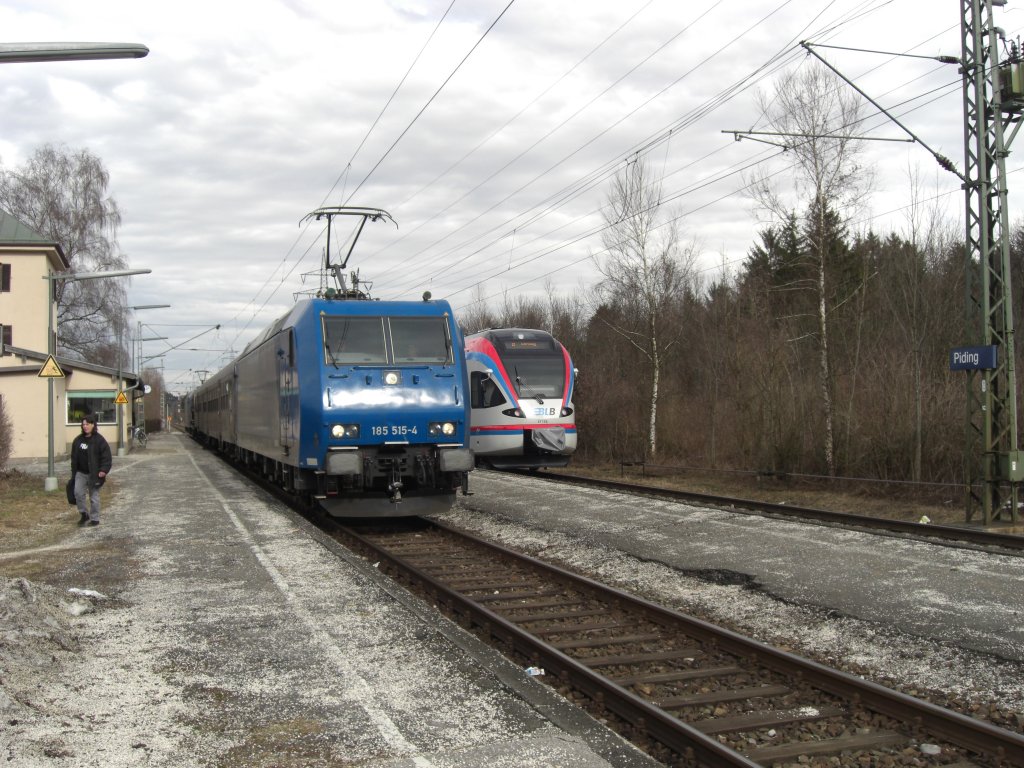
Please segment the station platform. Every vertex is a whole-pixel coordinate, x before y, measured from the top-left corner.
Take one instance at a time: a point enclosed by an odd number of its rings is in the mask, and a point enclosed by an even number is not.
[[[92,610],[70,620],[75,642],[52,669],[41,671],[36,712],[6,717],[3,755],[14,764],[76,766],[364,766],[376,768],[486,766],[584,768],[658,765],[549,688],[437,613],[250,483],[184,434],[153,434],[147,448],[114,459],[115,495],[102,511],[100,526],[76,528],[76,509],[68,506],[69,536],[60,546],[22,556],[26,579],[97,592]]]

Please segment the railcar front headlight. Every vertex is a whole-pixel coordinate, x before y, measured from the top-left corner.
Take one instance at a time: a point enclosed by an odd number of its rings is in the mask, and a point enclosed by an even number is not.
[[[342,439],[347,438],[351,439],[359,437],[359,424],[335,424],[331,426],[331,434],[334,439]]]
[[[573,410],[572,408],[566,407],[561,409],[561,413],[562,417],[566,417],[572,415],[574,411]]]
[[[435,437],[440,435],[451,436],[455,434],[456,428],[454,422],[434,422],[429,424],[429,434]]]
[[[522,410],[518,408],[513,408],[509,409],[502,410],[502,414],[510,417],[517,418],[525,418],[524,414]]]
[[[384,373],[383,380],[384,384],[392,386],[399,384],[401,380],[400,375],[398,371],[389,370]]]

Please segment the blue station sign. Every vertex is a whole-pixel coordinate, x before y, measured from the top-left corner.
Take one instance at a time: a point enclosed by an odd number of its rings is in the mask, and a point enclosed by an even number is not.
[[[997,345],[988,346],[962,347],[952,349],[950,353],[950,370],[982,370],[993,369],[997,367]]]

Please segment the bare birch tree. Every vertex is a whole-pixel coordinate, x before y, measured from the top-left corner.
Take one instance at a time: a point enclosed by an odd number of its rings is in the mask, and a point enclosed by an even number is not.
[[[871,185],[871,173],[857,162],[863,143],[857,138],[863,102],[857,94],[824,66],[809,65],[778,81],[772,95],[758,94],[759,107],[772,130],[787,137],[785,141],[792,163],[792,192],[805,203],[807,212],[803,230],[808,243],[808,256],[814,270],[816,328],[814,332],[818,349],[818,377],[824,427],[824,458],[829,475],[836,473],[833,367],[829,334],[829,239],[835,228],[828,220],[830,213],[838,213],[844,221],[863,199]],[[793,208],[783,200],[788,199],[775,185],[767,170],[750,187],[758,203],[779,221],[783,221]]]
[[[607,226],[602,236],[607,255],[596,264],[604,279],[597,290],[606,301],[622,308],[628,321],[615,324],[613,330],[641,353],[649,363],[650,385],[648,396],[648,453],[651,458],[657,454],[657,422],[660,379],[666,358],[683,333],[682,325],[673,320],[686,289],[694,276],[693,266],[697,251],[695,243],[683,247],[675,220],[663,221],[660,184],[652,179],[649,167],[639,160],[630,163],[614,177],[603,214]]]
[[[47,144],[37,149],[23,166],[14,170],[0,168],[0,207],[51,241],[60,245],[75,272],[125,269],[128,263],[117,246],[116,233],[122,219],[116,201],[108,194],[109,174],[101,160],[85,148],[73,153],[67,148]],[[55,282],[59,327],[58,345],[62,352],[97,362],[107,362],[113,345],[111,330],[120,327],[126,313],[126,293],[123,280],[115,279]]]

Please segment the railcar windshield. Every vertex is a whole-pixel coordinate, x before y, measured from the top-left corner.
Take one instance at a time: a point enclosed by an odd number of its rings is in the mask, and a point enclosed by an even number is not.
[[[379,317],[355,317],[329,316],[324,318],[324,348],[327,363],[336,366],[340,364],[387,364],[387,359],[383,320]]]
[[[531,334],[527,332],[519,332],[512,336],[495,336],[494,343],[518,396],[522,398],[562,398],[565,394],[565,365],[561,347],[548,334]]]
[[[445,317],[390,317],[390,326],[395,365],[410,364],[444,364],[452,362],[452,351]]]
[[[556,359],[551,357],[539,358],[530,358],[524,357],[505,360],[506,368],[519,397],[524,398],[536,397],[547,398],[562,398],[564,394],[564,364],[561,358]]]

